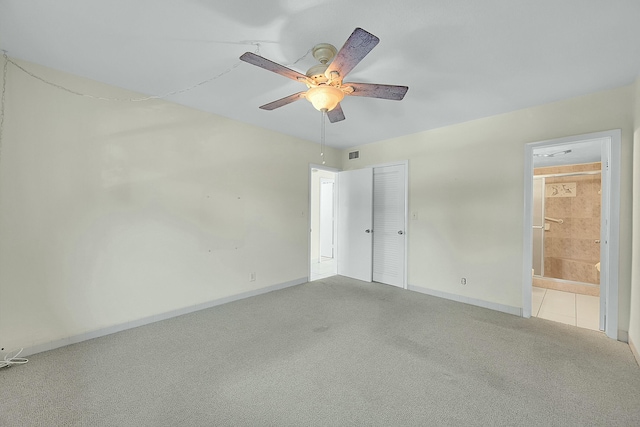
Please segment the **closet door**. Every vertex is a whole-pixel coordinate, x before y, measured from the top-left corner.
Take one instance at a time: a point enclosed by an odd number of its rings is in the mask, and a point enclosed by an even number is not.
[[[338,274],[368,282],[372,282],[372,210],[373,188],[373,170],[368,168],[358,170],[339,172],[338,177],[338,211],[337,242]]]
[[[400,287],[404,287],[405,263],[405,223],[406,219],[405,204],[405,165],[395,165],[374,168],[373,183],[373,281]]]

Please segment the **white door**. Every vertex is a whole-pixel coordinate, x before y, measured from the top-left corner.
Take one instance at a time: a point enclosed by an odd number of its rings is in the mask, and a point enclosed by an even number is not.
[[[373,281],[400,287],[404,287],[405,259],[405,171],[404,164],[374,168],[373,201]]]
[[[338,173],[338,213],[337,240],[338,274],[368,282],[372,282],[372,211],[373,189],[373,170],[368,168],[342,172]]]
[[[320,258],[334,258],[334,183],[332,180],[320,179],[320,223],[319,227],[320,241]]]

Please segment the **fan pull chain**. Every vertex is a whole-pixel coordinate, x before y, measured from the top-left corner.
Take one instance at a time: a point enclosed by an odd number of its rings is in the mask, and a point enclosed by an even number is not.
[[[325,136],[325,118],[327,114],[327,112],[324,108],[321,112],[322,117],[321,118],[321,137],[320,148],[321,150],[320,155],[322,159],[322,163],[324,166],[325,162],[324,156]]]

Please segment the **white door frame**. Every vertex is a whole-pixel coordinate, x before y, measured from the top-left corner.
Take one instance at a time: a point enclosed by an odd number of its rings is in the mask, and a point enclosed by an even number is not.
[[[605,131],[525,144],[524,173],[524,205],[522,299],[523,303],[522,316],[526,318],[531,317],[532,294],[532,233],[533,185],[533,152],[536,148],[582,142],[589,140],[602,139],[602,162],[604,166],[602,176],[601,255],[601,297],[605,297],[605,312],[600,314],[605,320],[604,331],[607,336],[614,339],[618,339],[618,291],[619,257],[620,203],[620,170],[621,148],[621,129]]]
[[[308,234],[308,253],[307,257],[308,265],[308,274],[307,281],[311,281],[311,275],[312,271],[311,262],[312,244],[313,244],[311,236],[311,221],[312,217],[311,213],[312,207],[312,178],[313,170],[315,169],[328,171],[336,173],[340,172],[340,169],[321,165],[309,163],[308,180],[309,184],[308,191],[308,228],[307,226]],[[336,229],[337,224],[335,218],[336,218],[337,200],[337,189],[334,183],[334,258],[336,258],[338,249],[339,249],[335,243]]]

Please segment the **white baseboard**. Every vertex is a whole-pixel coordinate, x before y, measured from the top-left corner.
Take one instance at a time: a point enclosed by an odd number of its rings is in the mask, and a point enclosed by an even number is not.
[[[294,286],[309,282],[308,278],[306,277],[250,291],[191,306],[182,308],[132,321],[123,323],[57,340],[24,348],[20,356],[29,356],[38,353],[51,350],[95,338],[112,334],[118,332],[194,312],[239,300]]]
[[[419,292],[429,295],[451,300],[464,303],[489,309],[506,313],[522,317],[522,308],[505,305],[488,301],[481,300],[460,295],[453,294],[437,290],[430,289],[410,284],[408,286],[408,290]]]

